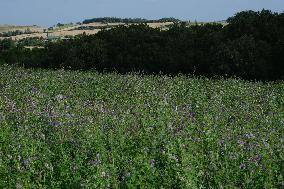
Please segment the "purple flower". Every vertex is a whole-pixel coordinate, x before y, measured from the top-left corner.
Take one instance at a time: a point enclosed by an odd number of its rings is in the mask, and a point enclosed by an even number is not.
[[[96,160],[93,160],[89,161],[89,163],[91,166],[95,166],[97,163],[97,161]]]
[[[44,164],[47,169],[53,169],[52,164],[50,164],[46,162]]]
[[[77,169],[78,171],[78,166],[77,165],[73,165],[72,168],[71,168],[73,173],[76,173]]]
[[[3,113],[0,112],[0,121],[4,119]]]
[[[21,180],[20,182],[17,182],[16,185],[16,189],[20,189],[23,188],[23,184]],[[22,172],[21,170],[20,172]]]
[[[54,121],[53,120],[50,124],[55,127],[57,127],[61,125],[60,122]]]
[[[155,166],[156,161],[153,159],[151,159],[150,164],[150,165],[153,169]]]
[[[34,94],[35,93],[39,91],[38,88],[37,88],[33,86],[31,90]]]
[[[101,157],[99,153],[97,153],[96,156],[96,160],[91,160],[89,163],[93,166],[97,165],[102,163],[102,160],[99,158]]]
[[[68,113],[67,112],[66,116],[68,119],[72,118],[72,114]]]
[[[57,101],[61,101],[64,100],[65,97],[61,94],[60,94],[55,97]]]
[[[251,133],[248,133],[244,135],[249,139],[254,139],[255,137],[255,135]]]
[[[245,169],[246,167],[246,165],[242,163],[240,166],[240,169]]]
[[[130,177],[131,175],[130,171],[129,173],[128,171],[125,175],[127,176],[125,177]]]
[[[24,145],[20,144],[18,146],[19,150],[21,150],[23,146]]]
[[[195,117],[195,113],[194,112],[190,112],[189,115],[190,118],[194,118]]]
[[[85,107],[89,107],[94,105],[94,102],[89,100],[85,101],[84,100],[84,105]]]
[[[102,163],[102,161],[100,160],[92,160],[89,162],[91,166],[95,166]]]
[[[238,139],[237,143],[240,145],[244,145],[245,143],[245,141],[243,141],[239,139]]]
[[[28,165],[29,163],[29,159],[28,158],[23,160],[24,165]]]
[[[109,173],[103,171],[102,174],[102,175],[105,179],[109,178]]]
[[[222,139],[220,141],[219,139],[219,144],[222,145],[223,145],[225,141]]]
[[[165,148],[164,147],[160,147],[160,153],[165,154],[166,154]]]
[[[256,155],[253,159],[256,161],[260,161],[262,158],[262,156],[260,155]]]
[[[97,160],[98,159],[100,159],[100,154],[98,152],[96,155]]]

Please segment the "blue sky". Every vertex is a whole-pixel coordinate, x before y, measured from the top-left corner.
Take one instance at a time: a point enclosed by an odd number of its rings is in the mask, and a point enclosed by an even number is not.
[[[31,25],[35,24],[45,26],[50,26],[59,22],[62,23],[76,22],[81,21],[87,18],[102,17],[108,16],[133,18],[138,17],[152,19],[167,17],[175,17],[183,20],[200,21],[216,21],[223,20],[233,15],[237,12],[244,10],[254,10],[269,9],[273,11],[280,12],[284,12],[284,0],[0,0],[0,24]]]

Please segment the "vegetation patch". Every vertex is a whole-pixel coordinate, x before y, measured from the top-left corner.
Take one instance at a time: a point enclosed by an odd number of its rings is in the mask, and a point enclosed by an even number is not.
[[[202,77],[188,77],[181,75],[173,77],[159,75],[117,74],[103,74],[96,72],[31,70],[8,66],[0,66],[0,188],[197,188],[282,188],[284,184],[283,176],[284,150],[284,129],[284,82],[248,82],[237,79],[209,79]]]
[[[99,32],[95,35],[80,35],[68,40],[69,38],[52,42],[45,42],[45,48],[39,49],[36,48],[30,51],[24,48],[20,45],[13,45],[12,41],[0,41],[0,59],[4,59],[6,63],[24,66],[30,68],[41,68],[81,70],[116,71],[122,73],[133,72],[143,72],[147,74],[160,73],[175,75],[182,73],[200,75],[208,77],[220,76],[227,77],[232,77],[236,76],[249,80],[263,80],[263,81],[284,79],[284,13],[274,13],[267,10],[263,10],[259,12],[249,11],[241,12],[228,19],[226,25],[218,23],[204,24],[190,24],[183,22],[177,22],[168,29],[156,28],[152,28],[145,23],[141,24],[120,25],[111,29],[102,29],[100,32],[93,27],[88,32]],[[38,41],[30,41],[30,43],[37,43]],[[82,33],[84,30],[77,30]]]

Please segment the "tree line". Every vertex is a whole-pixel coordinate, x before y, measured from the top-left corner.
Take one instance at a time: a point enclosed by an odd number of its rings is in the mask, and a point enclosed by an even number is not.
[[[155,20],[150,20],[142,18],[126,18],[108,17],[99,17],[101,18],[97,18],[87,19],[82,22],[83,24],[96,23],[94,22],[109,23],[146,23],[163,22],[179,22],[180,20],[175,18],[169,17],[171,18],[163,18]]]
[[[0,33],[0,37],[8,37],[20,35],[25,34],[31,34],[35,32],[33,32],[28,28],[29,29],[23,30],[25,31],[20,30],[10,31]]]
[[[174,24],[167,30],[162,30],[158,28],[151,28],[146,24],[120,26],[107,30],[103,30],[95,35],[81,35],[67,41],[47,42],[44,49],[39,49],[27,50],[6,41],[0,43],[0,59],[9,64],[16,64],[27,67],[36,68],[48,68],[57,69],[62,68],[76,70],[116,71],[121,73],[125,73],[133,71],[148,73],[161,73],[174,75],[179,73],[188,74],[201,75],[209,77],[219,76],[230,77],[239,77],[250,80],[273,80],[284,79],[284,13],[274,13],[268,10],[263,10],[258,12],[250,11],[241,12],[227,19],[228,25],[224,25],[216,23],[206,24],[198,24],[188,25],[183,22],[178,22]]]

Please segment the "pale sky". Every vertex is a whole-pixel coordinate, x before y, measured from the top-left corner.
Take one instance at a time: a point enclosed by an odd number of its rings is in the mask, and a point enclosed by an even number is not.
[[[284,12],[284,0],[0,0],[0,24],[31,25],[51,26],[58,23],[65,23],[82,21],[89,18],[100,17],[143,18],[152,19],[156,19],[164,17],[174,17],[182,20],[201,21],[217,21],[224,20],[240,11],[247,10],[255,10],[268,9],[277,12]]]

